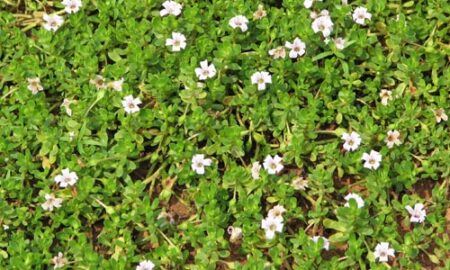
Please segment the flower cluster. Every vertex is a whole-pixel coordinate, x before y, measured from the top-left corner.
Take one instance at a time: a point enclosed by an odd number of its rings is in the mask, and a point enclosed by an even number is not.
[[[44,29],[55,32],[62,26],[64,22],[64,18],[56,13],[52,14],[50,14],[44,13],[42,18],[45,23],[43,25]],[[76,13],[79,12],[80,8],[82,7],[82,3],[81,0],[63,0],[62,3],[64,6],[64,11],[68,14]]]
[[[281,233],[283,228],[283,214],[286,210],[283,206],[279,205],[276,206],[269,210],[267,217],[261,221],[261,228],[265,231],[265,235],[266,239],[271,240],[275,237],[275,232]]]

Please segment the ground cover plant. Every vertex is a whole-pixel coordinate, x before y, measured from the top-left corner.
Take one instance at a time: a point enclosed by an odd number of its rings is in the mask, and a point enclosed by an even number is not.
[[[449,103],[450,4],[443,0],[396,1],[392,0],[345,1],[337,0],[213,0],[209,1],[111,0],[65,0],[47,1],[1,0],[0,7],[0,269],[439,269],[450,269],[450,166]]]

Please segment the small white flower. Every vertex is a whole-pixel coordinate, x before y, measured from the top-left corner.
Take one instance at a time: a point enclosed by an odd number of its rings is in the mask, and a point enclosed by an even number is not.
[[[240,239],[241,240],[243,236],[242,231],[242,229],[238,227],[229,226],[227,229],[228,234],[230,234],[230,242],[233,243],[238,243]]]
[[[376,170],[380,165],[382,158],[381,154],[379,152],[372,150],[371,150],[370,154],[364,153],[361,159],[365,161],[364,166],[366,168],[370,169],[374,169]]]
[[[320,236],[315,236],[310,238],[313,242],[318,243],[321,238],[323,240],[323,244],[322,248],[326,250],[329,250],[330,244],[329,240],[327,238]]]
[[[4,230],[9,230],[9,226],[7,224],[3,224],[2,226]]]
[[[248,26],[247,25],[249,21],[248,20],[245,16],[239,15],[234,17],[229,20],[229,24],[233,29],[238,28],[240,28],[242,32],[244,32],[248,30]]]
[[[395,256],[395,252],[394,249],[390,248],[389,247],[389,243],[385,242],[381,242],[375,247],[375,251],[374,254],[375,258],[379,260],[379,262],[387,262],[388,260],[388,256]]]
[[[36,77],[34,78],[27,78],[28,84],[27,88],[31,91],[33,95],[37,94],[39,91],[43,91],[43,88],[41,84],[40,78]]]
[[[251,174],[253,179],[256,180],[260,178],[260,171],[262,166],[261,166],[259,162],[253,162],[251,170]]]
[[[358,194],[352,193],[347,194],[344,198],[347,202],[343,205],[346,207],[347,207],[351,206],[349,204],[350,199],[354,199],[356,201],[358,208],[362,208],[364,205],[364,201]]]
[[[393,99],[392,95],[392,91],[384,89],[382,89],[380,93],[381,103],[386,106],[390,100],[391,101]]]
[[[288,42],[286,42],[285,45],[286,48],[290,49],[289,56],[291,58],[296,58],[305,54],[306,45],[305,44],[301,39],[297,38],[295,38],[293,42],[294,43]]]
[[[312,7],[312,6],[315,1],[322,2],[322,0],[305,0],[304,3],[304,7],[308,9]]]
[[[65,258],[61,252],[59,252],[58,255],[53,257],[52,260],[52,264],[54,264],[54,269],[61,268],[63,268],[68,262],[66,258]]]
[[[212,164],[212,160],[208,158],[204,158],[206,157],[202,154],[197,154],[192,157],[191,167],[197,174],[202,175],[205,173],[205,166],[209,166]]]
[[[258,5],[258,9],[253,13],[253,17],[255,20],[259,20],[263,18],[264,16],[265,18],[267,14],[263,7],[263,5]]]
[[[75,137],[75,132],[71,131],[69,133],[69,140],[72,141],[73,141],[73,140]]]
[[[365,25],[365,21],[366,19],[370,21],[372,16],[372,14],[368,12],[366,8],[364,7],[357,7],[354,11],[352,17],[353,15],[353,19],[357,24],[364,25]]]
[[[410,218],[410,222],[415,223],[421,223],[425,220],[426,216],[426,212],[424,209],[424,205],[420,203],[416,203],[413,209],[411,206],[407,206],[405,207],[411,216]]]
[[[400,132],[396,130],[391,130],[387,132],[387,136],[385,140],[386,143],[388,148],[392,148],[395,145],[399,145],[401,144],[400,137]]]
[[[281,58],[285,58],[286,54],[286,51],[284,47],[282,46],[280,46],[274,49],[269,50],[269,55],[273,57],[275,59]]]
[[[46,200],[42,205],[41,205],[44,210],[49,211],[53,211],[54,208],[60,208],[63,200],[59,198],[57,198],[52,194],[45,194],[44,196]]]
[[[96,75],[95,78],[90,80],[90,83],[94,85],[97,89],[98,90],[106,88],[108,86],[105,84],[105,80],[104,77],[100,75]]]
[[[76,102],[74,101],[66,98],[63,100],[63,104],[62,102],[61,107],[64,107],[66,112],[68,116],[72,116],[72,111],[70,107],[71,104]]]
[[[304,177],[296,177],[292,182],[291,186],[295,189],[298,190],[305,190],[308,186],[308,180],[303,178]]]
[[[344,49],[346,44],[344,43],[346,43],[344,39],[340,37],[333,39],[336,49],[341,50],[343,50]]]
[[[343,147],[346,151],[354,151],[358,148],[361,143],[361,138],[359,134],[353,131],[351,134],[345,133],[342,135],[342,139],[345,141]]]
[[[263,71],[261,72],[255,72],[251,77],[251,83],[253,84],[257,84],[257,87],[260,92],[266,88],[266,84],[271,84],[272,82],[271,76],[269,72]]]
[[[206,79],[214,77],[216,74],[216,70],[214,64],[210,63],[212,64],[208,65],[208,61],[206,60],[200,62],[200,67],[196,68],[195,71],[196,74],[199,80],[206,80]]]
[[[64,22],[64,18],[56,14],[47,15],[49,14],[45,13],[44,13],[43,18],[44,22],[45,20],[44,27],[47,31],[52,31],[54,32],[58,30],[58,28],[60,28]]]
[[[153,262],[149,260],[144,260],[143,262],[142,260],[136,268],[136,270],[153,270],[155,266]]]
[[[326,10],[321,10],[321,13],[320,11],[319,16],[329,17],[330,16],[328,10],[324,9]]]
[[[54,180],[55,180],[55,182],[59,184],[59,186],[65,188],[63,187],[71,186],[75,185],[78,179],[78,177],[76,173],[74,172],[69,172],[71,171],[67,168],[65,169],[63,169],[61,174],[56,176]]]
[[[75,13],[79,11],[82,6],[82,4],[81,0],[63,0],[62,3],[65,7],[64,9],[66,13],[70,14],[71,13]]]
[[[139,105],[142,103],[140,99],[139,98],[135,98],[131,95],[129,95],[123,98],[122,103],[124,109],[126,113],[135,113],[140,111]]]
[[[179,16],[181,14],[182,6],[182,5],[174,1],[166,1],[162,4],[163,8],[160,12],[160,16],[164,16],[169,15]]]
[[[261,228],[265,230],[265,235],[266,239],[270,240],[274,238],[275,234],[275,232],[282,232],[283,226],[283,220],[278,218],[274,218],[269,216],[262,220],[261,224]]]
[[[286,212],[286,210],[283,206],[279,205],[277,205],[270,209],[268,213],[268,217],[283,219],[282,215],[283,215],[284,212]]]
[[[186,46],[186,37],[182,34],[178,32],[173,32],[172,34],[172,38],[170,38],[166,39],[166,46],[172,46],[172,51],[174,52],[178,52],[185,48]]]
[[[447,121],[448,119],[448,117],[444,110],[445,109],[440,108],[434,111],[436,122],[439,123],[442,121]]]
[[[267,169],[268,174],[276,174],[280,172],[284,167],[282,164],[282,158],[277,155],[276,154],[273,158],[269,155],[267,155],[264,161],[263,165],[265,169],[266,171]]]
[[[312,26],[314,33],[320,32],[322,33],[324,37],[328,37],[331,33],[333,30],[333,23],[330,16],[326,15],[327,16],[323,16],[321,15],[313,21]]]
[[[123,81],[124,83],[124,78],[121,78],[121,79],[113,81],[108,83],[108,87],[113,90],[118,92],[122,91]]]
[[[314,2],[314,0],[305,0],[304,3],[304,7],[309,9],[310,8],[311,8]]]

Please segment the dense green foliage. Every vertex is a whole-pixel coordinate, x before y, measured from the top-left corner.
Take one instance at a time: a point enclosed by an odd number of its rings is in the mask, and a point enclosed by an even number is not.
[[[178,0],[184,5],[180,16],[160,16],[162,0],[84,0],[80,12],[65,15],[61,1],[9,1],[0,1],[0,242],[0,269],[46,269],[52,265],[52,258],[61,251],[69,262],[66,269],[133,269],[143,260],[152,260],[158,269],[389,269],[449,269],[450,232],[450,148],[449,121],[436,122],[435,111],[441,108],[450,114],[449,24],[450,2],[442,0],[395,1],[391,0],[350,1],[346,6],[339,0],[315,1],[309,10],[298,0],[218,0],[204,1]],[[347,45],[341,50],[312,29],[310,11],[328,10],[334,25],[331,37],[344,37]],[[283,231],[270,240],[266,239],[260,222],[277,203],[285,207]],[[306,54],[295,59],[274,59],[267,52],[297,37],[306,43]],[[254,180],[251,175],[252,163],[277,154],[283,158],[284,170],[273,176],[262,169],[260,179]],[[218,74],[199,85],[195,70],[204,59],[214,64]],[[56,31],[46,31],[42,25],[43,12],[62,14],[65,23]],[[341,135],[352,130],[361,134],[361,146],[355,151],[343,151]],[[423,223],[411,223],[406,206],[423,202],[428,215]],[[124,78],[123,90],[98,89],[90,82],[98,73],[108,82]],[[377,171],[364,168],[360,157],[372,150],[378,151],[383,158]],[[374,257],[375,245],[388,241],[396,253],[385,264]],[[80,177],[73,187],[61,188],[54,180],[67,167]],[[261,92],[251,82],[252,73],[264,70],[270,72],[273,81]],[[186,49],[174,53],[166,43],[173,31],[186,35]],[[203,175],[196,174],[190,166],[195,153],[213,159]],[[127,114],[122,106],[122,99],[129,94],[142,100],[139,113]],[[363,26],[352,21],[352,12],[359,6],[366,7],[373,17]],[[63,200],[60,208],[47,212],[41,207],[50,192]],[[247,32],[231,28],[228,21],[238,14],[249,19]],[[388,130],[399,130],[401,144],[388,149],[385,140]],[[346,208],[344,196],[351,192],[358,193],[364,200],[365,206],[359,209],[352,199]],[[39,77],[44,90],[34,95],[28,88],[27,78]],[[243,239],[231,244],[227,230],[229,226],[242,228]],[[309,239],[316,235],[327,237],[331,241],[329,251]],[[291,184],[293,179],[302,176],[309,182],[306,190],[296,190]],[[386,106],[380,102],[381,89],[391,90],[393,98]],[[252,17],[261,3],[268,15],[259,20]],[[72,100],[70,117],[62,105],[64,98]]]

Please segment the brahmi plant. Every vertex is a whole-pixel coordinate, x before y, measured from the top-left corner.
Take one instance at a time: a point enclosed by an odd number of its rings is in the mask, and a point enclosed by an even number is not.
[[[0,8],[0,269],[365,269],[450,269],[450,163],[449,92],[450,84],[448,19],[450,12],[449,1],[327,0],[216,0],[212,1],[110,0],[2,1]]]

